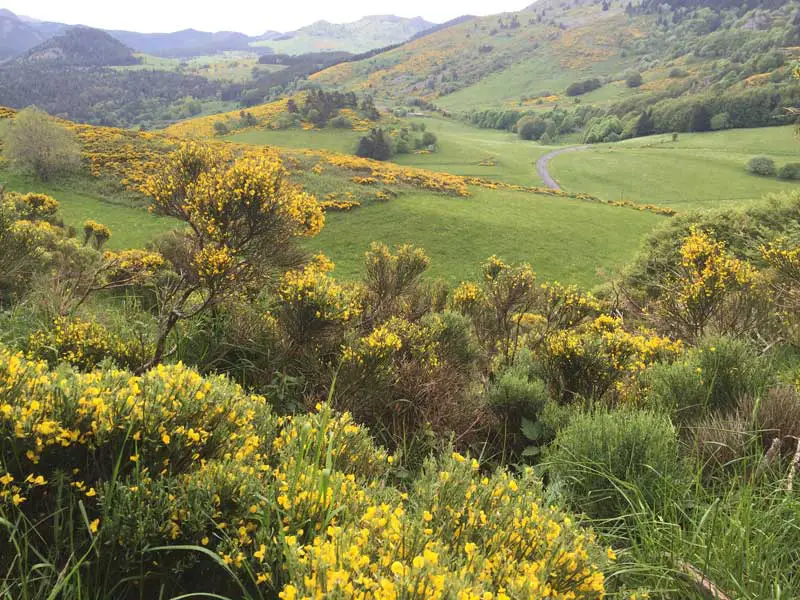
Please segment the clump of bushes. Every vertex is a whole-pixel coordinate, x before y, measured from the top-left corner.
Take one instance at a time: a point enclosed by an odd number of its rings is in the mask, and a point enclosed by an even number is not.
[[[771,177],[776,175],[777,171],[774,160],[766,156],[757,156],[750,159],[747,164],[746,167],[749,172],[755,175],[766,177]]]
[[[778,172],[778,177],[785,180],[800,180],[800,163],[788,163],[782,166]]]
[[[566,88],[566,95],[572,97],[583,95],[603,86],[601,82],[598,78],[591,78],[583,81],[573,83]]]
[[[543,501],[540,483],[529,469],[514,475],[502,469],[482,472],[479,462],[450,450],[428,461],[404,491],[394,485],[394,460],[350,416],[321,405],[309,414],[277,419],[265,398],[248,394],[222,377],[205,378],[183,365],[164,366],[138,378],[112,369],[84,375],[67,369],[52,371],[45,365],[0,348],[0,473],[0,514],[16,548],[0,554],[5,590],[13,597],[24,597],[32,590],[26,561],[34,557],[38,564],[69,565],[82,576],[63,580],[58,569],[46,570],[36,579],[37,598],[58,589],[74,595],[133,596],[203,594],[280,597],[344,595],[346,585],[365,595],[376,589],[393,592],[424,582],[446,596],[510,593],[514,597],[542,597],[553,592],[579,600],[600,600],[605,594],[604,568],[610,561],[595,537]],[[332,576],[330,559],[344,577]],[[141,564],[147,563],[147,578],[142,577]]]
[[[644,84],[643,76],[638,72],[632,72],[627,74],[625,80],[627,87],[632,88],[637,88]]]

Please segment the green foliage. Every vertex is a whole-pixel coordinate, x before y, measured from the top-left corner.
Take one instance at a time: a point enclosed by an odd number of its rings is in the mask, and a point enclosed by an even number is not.
[[[19,168],[32,171],[40,180],[45,181],[57,175],[77,170],[80,164],[80,149],[77,138],[74,133],[67,129],[41,110],[33,107],[20,111],[11,122],[5,122],[2,134],[4,156]]]
[[[518,136],[524,140],[539,140],[545,133],[547,129],[547,122],[540,117],[526,116],[519,120],[516,125]]]
[[[539,421],[546,405],[550,398],[547,387],[544,382],[532,373],[529,356],[520,356],[516,364],[505,368],[498,373],[496,381],[490,384],[487,394],[487,401],[490,408],[500,420],[511,449],[520,451],[525,443],[525,437],[530,441],[539,441],[528,437],[529,433],[523,429],[523,423],[533,424]]]
[[[617,519],[638,507],[630,502],[631,490],[638,491],[645,506],[658,507],[670,488],[680,487],[685,480],[686,472],[679,454],[677,434],[668,417],[655,412],[621,410],[612,412],[599,411],[578,416],[558,434],[547,459],[548,470],[552,477],[564,487],[567,497],[574,507],[595,519]]]
[[[779,178],[786,180],[800,180],[800,163],[787,163],[780,168],[777,173]]]
[[[746,167],[749,172],[755,175],[766,177],[771,177],[776,175],[777,171],[774,160],[766,156],[757,156],[750,159],[747,164]]]
[[[638,88],[645,82],[640,72],[632,72],[626,75],[625,82],[628,88]]]
[[[598,78],[592,78],[587,80],[582,81],[571,84],[566,88],[566,95],[572,97],[579,96],[600,88],[602,84]]]
[[[731,413],[744,397],[759,397],[772,382],[772,371],[769,359],[761,356],[753,345],[743,340],[721,337],[704,340],[697,347],[690,350],[683,359],[673,364],[656,365],[645,373],[645,380],[649,390],[647,403],[671,412],[679,422],[690,423],[702,416],[711,413]]]
[[[711,118],[710,125],[712,130],[716,131],[728,129],[731,127],[730,114],[723,112],[715,115]]]
[[[391,140],[386,132],[380,128],[374,128],[369,134],[361,138],[356,149],[356,155],[360,157],[384,161],[389,159],[392,154],[392,145]]]

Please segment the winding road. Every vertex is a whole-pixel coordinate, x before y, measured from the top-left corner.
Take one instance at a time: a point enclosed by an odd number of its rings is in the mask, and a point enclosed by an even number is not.
[[[548,166],[550,161],[554,158],[562,154],[586,150],[590,147],[587,145],[582,145],[563,148],[552,151],[540,157],[536,163],[536,168],[539,176],[546,186],[554,190],[562,191],[557,181],[550,174]]]

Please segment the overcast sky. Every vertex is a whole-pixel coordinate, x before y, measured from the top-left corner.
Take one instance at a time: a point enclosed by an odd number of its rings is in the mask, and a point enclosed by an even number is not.
[[[363,16],[379,14],[394,14],[405,17],[421,16],[430,21],[443,22],[464,14],[482,15],[519,10],[534,0],[266,0],[227,0],[223,1],[199,0],[138,0],[131,2],[103,0],[0,0],[0,6],[16,13],[38,19],[110,29],[121,29],[144,32],[168,32],[189,28],[207,31],[233,30],[253,35],[262,33],[267,30],[290,31],[322,19],[338,23],[354,21]]]

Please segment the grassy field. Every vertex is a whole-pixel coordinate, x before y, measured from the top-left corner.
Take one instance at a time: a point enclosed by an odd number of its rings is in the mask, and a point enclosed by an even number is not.
[[[559,146],[542,146],[536,143],[523,141],[512,133],[477,128],[457,120],[434,117],[414,117],[409,120],[425,123],[427,130],[435,133],[438,139],[438,150],[430,154],[410,154],[393,156],[392,161],[402,165],[466,176],[478,176],[523,185],[541,185],[534,164],[538,157]],[[363,132],[329,129],[304,131],[299,129],[250,131],[226,136],[226,140],[257,145],[273,145],[282,147],[322,149],[345,153],[353,153]]]
[[[423,118],[426,128],[436,134],[439,146],[437,152],[426,155],[397,155],[392,160],[400,164],[460,175],[484,177],[521,185],[540,185],[541,181],[536,174],[535,163],[540,156],[557,147],[542,146],[537,143],[520,140],[515,134],[494,130],[477,128],[453,119],[431,118]]]
[[[470,86],[436,100],[437,105],[454,112],[464,112],[472,109],[497,108],[500,103],[512,107],[520,107],[522,96],[546,96],[552,94],[563,95],[565,89],[572,83],[592,77],[601,77],[623,72],[633,61],[615,57],[589,64],[579,69],[565,69],[560,67],[558,61],[545,46],[535,52],[530,59],[488,76]],[[628,95],[632,92],[624,87],[610,85],[595,91],[599,93],[591,101],[614,99]],[[564,97],[562,102],[572,102],[571,98]]]
[[[157,237],[175,228],[176,224],[173,220],[152,215],[142,206],[136,206],[126,199],[112,201],[106,191],[100,189],[98,182],[86,178],[78,177],[53,183],[43,183],[26,176],[0,169],[0,180],[9,191],[46,193],[59,201],[61,213],[67,225],[73,226],[80,232],[86,219],[91,219],[103,223],[111,229],[112,236],[107,244],[108,249],[124,249],[142,247]]]
[[[424,248],[432,260],[430,274],[453,283],[476,276],[481,262],[495,254],[508,261],[530,261],[542,280],[557,280],[589,287],[600,282],[599,270],[610,271],[628,260],[636,250],[643,235],[664,221],[663,217],[631,210],[525,193],[482,189],[473,189],[473,197],[458,198],[420,193],[407,193],[384,204],[375,204],[347,213],[335,213],[328,216],[327,225],[320,235],[307,243],[308,250],[325,252],[337,263],[336,274],[342,278],[351,278],[360,274],[364,253],[373,240],[390,244],[413,243]]]
[[[745,164],[752,156],[762,154],[772,157],[778,165],[800,160],[800,143],[792,127],[777,127],[694,134],[681,134],[677,142],[672,142],[671,136],[655,136],[631,140],[621,143],[600,145],[584,152],[561,155],[549,163],[551,172],[566,190],[589,193],[607,199],[624,199],[670,206],[682,210],[693,208],[708,208],[734,204],[745,204],[762,197],[767,193],[798,189],[798,184],[773,178],[756,177],[745,170]]]

